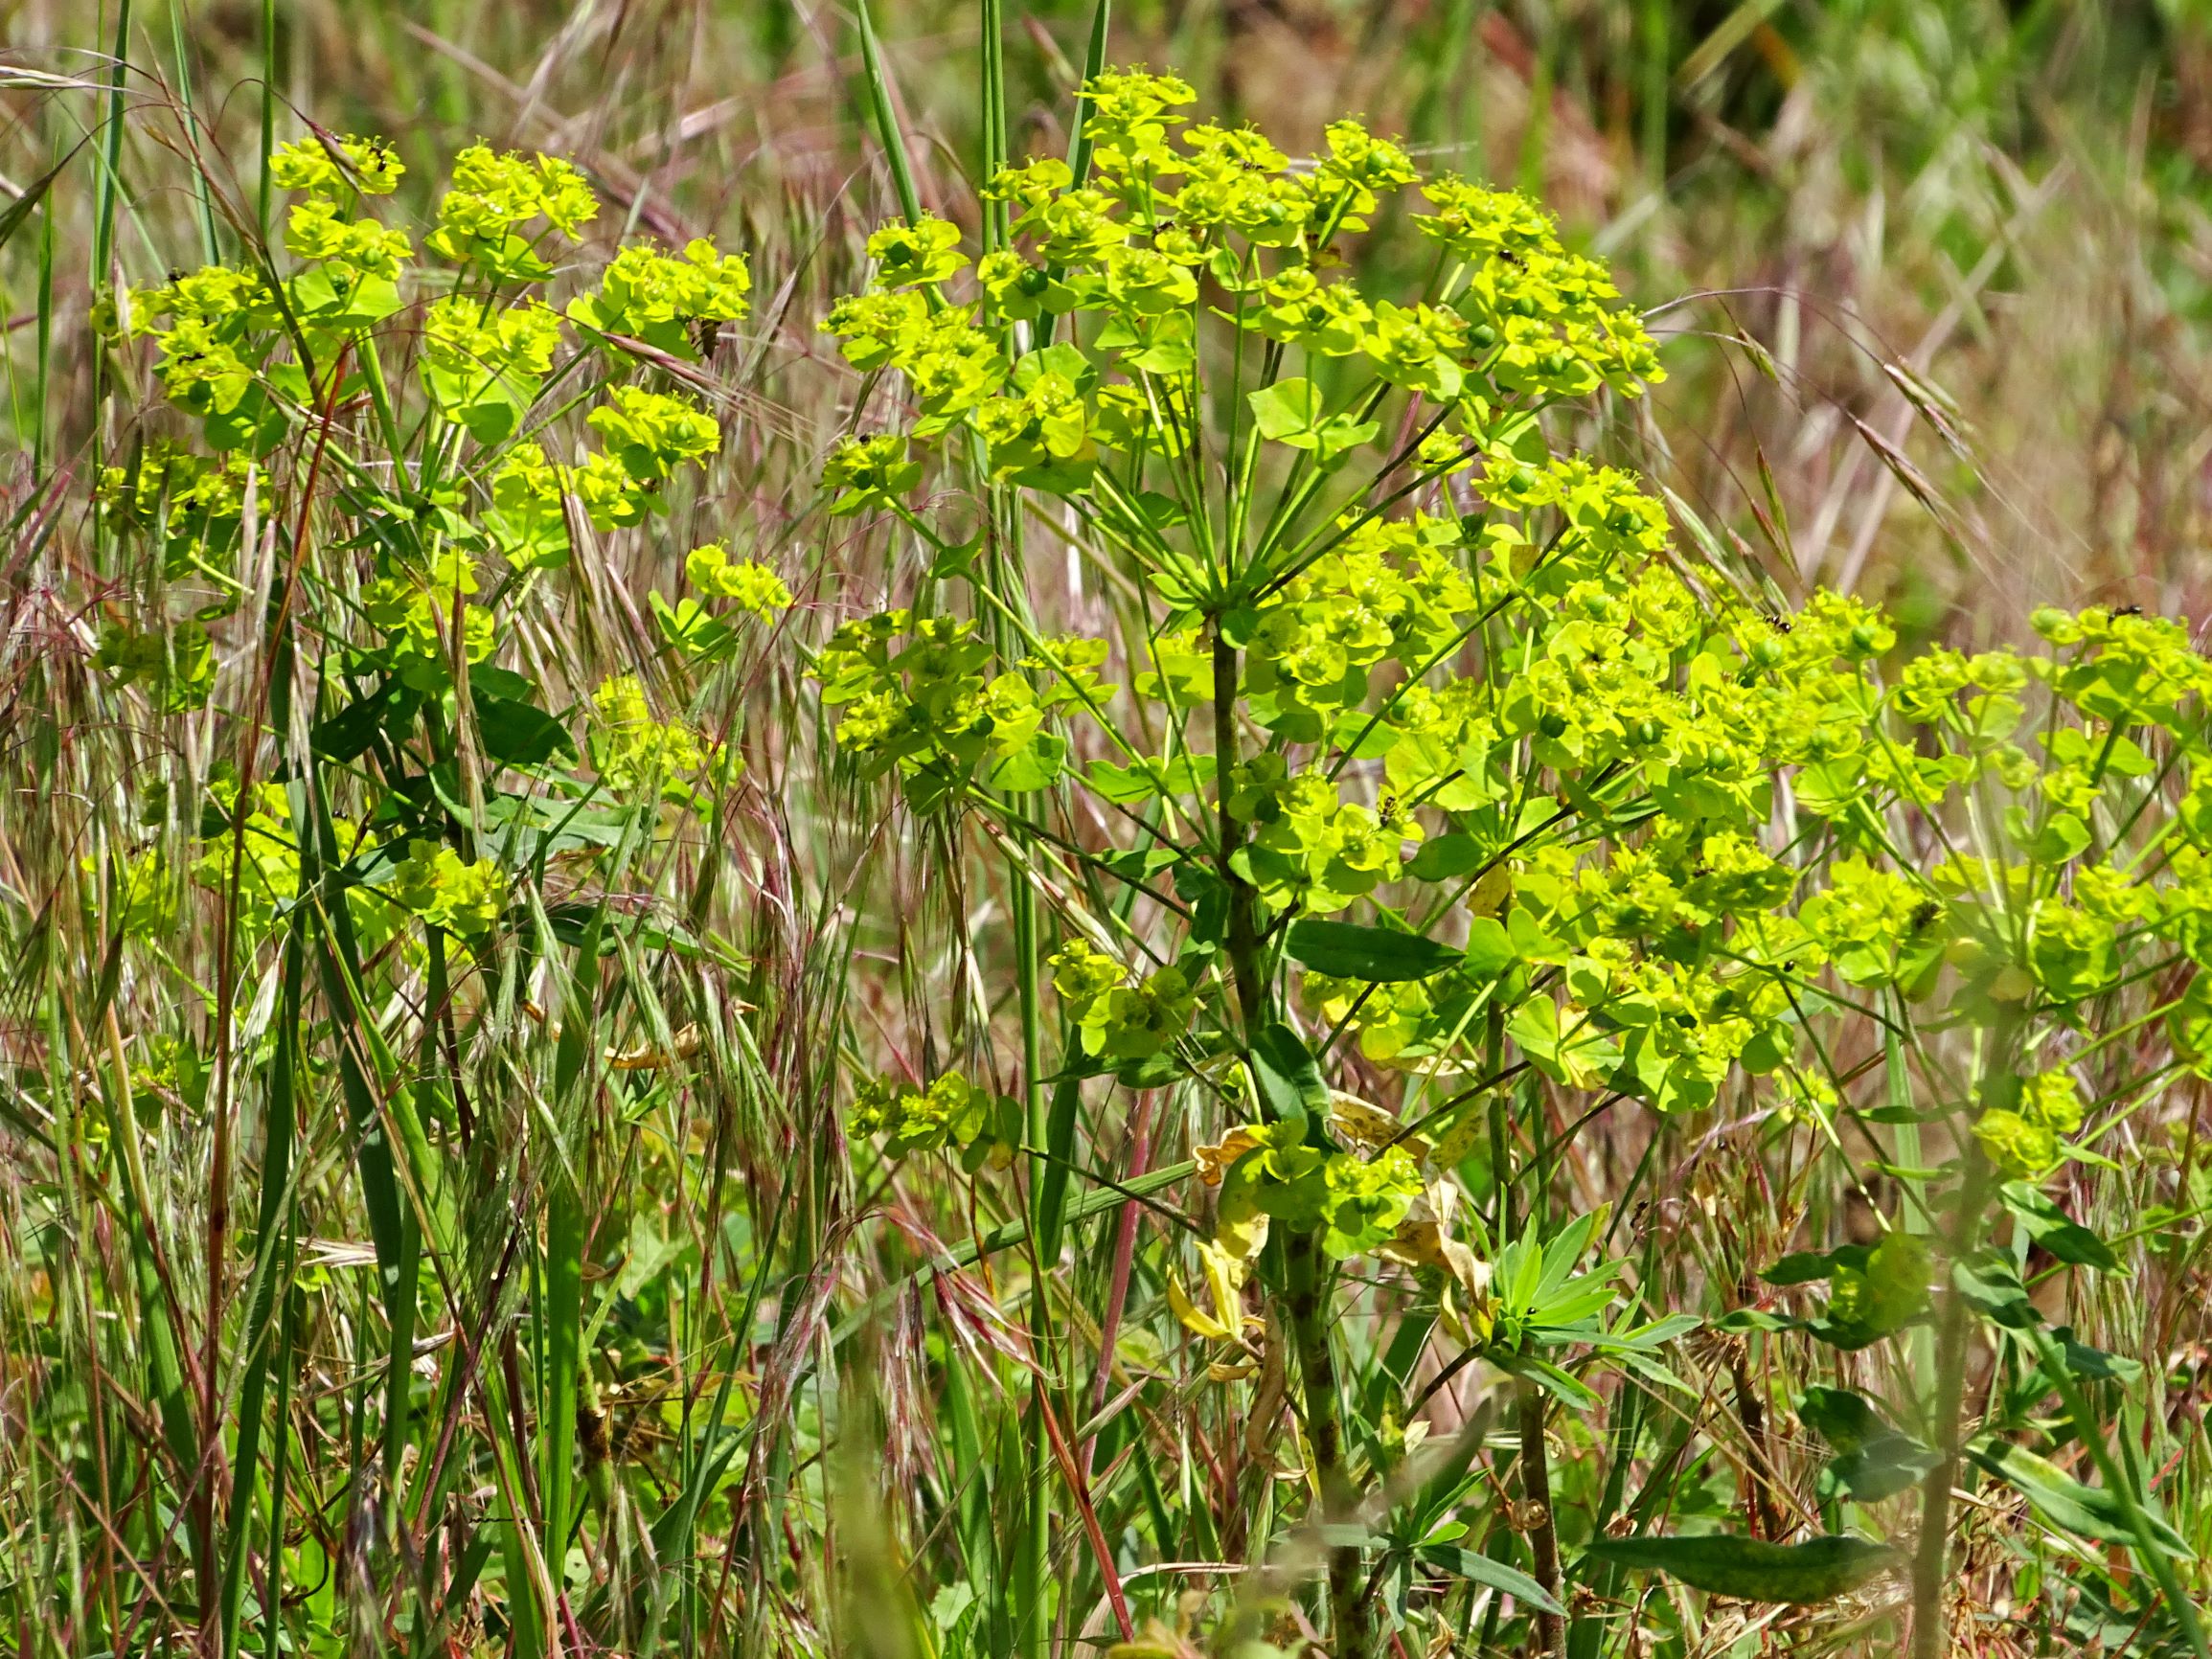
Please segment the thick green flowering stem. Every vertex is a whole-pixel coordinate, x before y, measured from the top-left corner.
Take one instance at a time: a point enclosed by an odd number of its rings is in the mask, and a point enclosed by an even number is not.
[[[1212,645],[1217,799],[1219,803],[1219,875],[1228,892],[1226,945],[1247,1039],[1255,1034],[1266,1011],[1260,964],[1254,892],[1249,882],[1233,868],[1232,857],[1242,844],[1243,827],[1231,808],[1238,752],[1235,716],[1238,678],[1237,649],[1223,637],[1217,618]]]
[[[1922,1511],[1913,1565],[1913,1613],[1911,1659],[1935,1659],[1942,1649],[1941,1600],[1948,1556],[1950,1495],[1959,1470],[1959,1415],[1963,1399],[1968,1324],[1966,1300],[1953,1285],[1947,1287],[1937,1335],[1931,1424],[1938,1441],[1939,1462],[1923,1481]],[[1965,1155],[1966,1170],[1950,1244],[1950,1261],[1955,1263],[1978,1244],[1981,1219],[1991,1185],[1990,1166],[1978,1144],[1970,1139]]]
[[[1969,1329],[1967,1303],[1953,1283],[1947,1284],[1936,1339],[1934,1393],[1929,1420],[1940,1459],[1923,1482],[1922,1511],[1913,1566],[1913,1609],[1911,1659],[1935,1659],[1942,1649],[1941,1602],[1949,1552],[1950,1495],[1959,1471],[1960,1423]],[[1949,1246],[1949,1263],[1955,1264],[1976,1249],[1993,1180],[1993,1170],[1977,1139],[1965,1136],[1962,1177]],[[2001,1011],[1989,1031],[1976,1102],[1986,1109],[1998,1080],[2005,1076],[2020,1016],[2017,1011]]]
[[[1289,1234],[1283,1253],[1290,1336],[1297,1355],[1321,1517],[1325,1524],[1351,1524],[1357,1499],[1344,1467],[1339,1393],[1332,1350],[1320,1228]],[[1215,738],[1220,837],[1219,873],[1228,892],[1225,945],[1247,1040],[1255,1035],[1267,1013],[1253,887],[1233,869],[1231,858],[1243,842],[1243,827],[1230,807],[1238,750],[1234,710],[1238,687],[1238,655],[1216,623],[1213,644]],[[1329,1551],[1331,1626],[1334,1659],[1365,1659],[1372,1643],[1358,1547],[1334,1544]]]
[[[1537,1385],[1523,1377],[1516,1381],[1516,1403],[1519,1444],[1519,1481],[1528,1522],[1535,1579],[1557,1600],[1561,1586],[1559,1557],[1544,1436],[1544,1404]],[[1559,1659],[1566,1655],[1564,1624],[1558,1615],[1538,1609],[1534,1614],[1536,1651]]]
[[[1285,1245],[1288,1311],[1303,1386],[1308,1432],[1322,1518],[1326,1524],[1354,1525],[1357,1497],[1344,1468],[1337,1378],[1332,1350],[1319,1230],[1291,1234]],[[1334,1659],[1365,1659],[1371,1649],[1372,1635],[1358,1546],[1337,1543],[1329,1549],[1330,1627]]]

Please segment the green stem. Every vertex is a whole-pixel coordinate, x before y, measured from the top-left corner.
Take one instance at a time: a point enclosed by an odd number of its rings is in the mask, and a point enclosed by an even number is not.
[[[1936,1386],[1931,1420],[1940,1441],[1940,1461],[1924,1480],[1921,1521],[1913,1570],[1913,1640],[1910,1659],[1938,1659],[1942,1637],[1940,1603],[1948,1554],[1950,1496],[1960,1463],[1958,1419],[1962,1403],[1968,1307],[1956,1288],[1948,1288],[1936,1338]],[[1977,1145],[1969,1145],[1967,1176],[1961,1191],[1950,1259],[1955,1262],[1978,1243],[1980,1216],[1991,1186],[1989,1167]]]
[[[1319,1228],[1289,1233],[1283,1247],[1288,1314],[1300,1375],[1321,1518],[1324,1523],[1349,1524],[1357,1499],[1343,1465],[1340,1392],[1333,1354]],[[1236,649],[1221,634],[1217,620],[1213,644],[1215,741],[1220,840],[1219,873],[1229,893],[1226,945],[1246,1039],[1250,1042],[1266,1016],[1266,984],[1260,960],[1256,894],[1231,864],[1245,829],[1230,807],[1238,751],[1234,711],[1239,679]],[[1331,1629],[1335,1659],[1366,1659],[1372,1637],[1357,1546],[1338,1543],[1329,1550]]]
[[[1535,1579],[1557,1601],[1561,1586],[1559,1554],[1544,1437],[1544,1408],[1542,1397],[1536,1384],[1522,1377],[1516,1382],[1516,1403],[1519,1443],[1519,1477],[1523,1502],[1529,1517]],[[1558,1659],[1565,1659],[1564,1623],[1557,1614],[1537,1609],[1533,1616],[1537,1637],[1535,1650]]]
[[[1042,1420],[1049,1409],[1041,1369],[1035,1385],[1028,1466],[1023,1474],[1031,1508],[1017,1565],[1022,1652],[1043,1659],[1050,1651],[1048,1606],[1043,1588],[1048,1577],[1052,1523],[1051,1466]],[[1012,868],[1009,884],[1024,1059],[1023,1076],[1025,1137],[1032,1148],[1045,1148],[1052,1138],[1046,1094],[1042,1086],[1041,1020],[1035,894],[1022,869]],[[1053,1343],[1052,1316],[1044,1280],[1055,1264],[1045,1248],[1056,1250],[1065,1178],[1057,1180],[1048,1158],[1040,1154],[1030,1159],[1029,1185],[1033,1204],[1034,1283],[1030,1307],[1031,1346],[1042,1367]]]
[[[1947,1285],[1936,1338],[1935,1395],[1928,1423],[1939,1443],[1939,1462],[1924,1480],[1921,1520],[1913,1565],[1913,1608],[1911,1659],[1936,1659],[1942,1648],[1941,1600],[1948,1562],[1950,1497],[1960,1465],[1959,1416],[1963,1400],[1966,1351],[1969,1332],[1966,1301],[1953,1285]],[[1993,1170],[1979,1145],[1971,1135],[1965,1137],[1963,1172],[1948,1256],[1952,1265],[1965,1259],[1979,1244],[1983,1216],[1993,1184]],[[2017,1011],[2002,1010],[1990,1028],[1976,1096],[1977,1103],[1985,1107],[2008,1059],[2020,1016]]]
[[[1250,1039],[1265,1016],[1264,984],[1259,961],[1255,893],[1233,866],[1233,854],[1240,849],[1244,829],[1230,807],[1238,750],[1235,723],[1238,668],[1236,648],[1222,636],[1218,619],[1214,629],[1213,651],[1216,783],[1219,817],[1219,875],[1228,892],[1227,948],[1246,1038]]]
[[[1299,1367],[1321,1517],[1325,1523],[1351,1525],[1357,1499],[1344,1466],[1338,1383],[1330,1340],[1330,1323],[1318,1229],[1294,1232],[1285,1243],[1288,1311]],[[1358,1546],[1342,1542],[1329,1548],[1330,1627],[1334,1659],[1366,1659],[1373,1642]]]
[[[274,148],[275,113],[277,101],[276,23],[276,0],[262,0],[261,15],[261,39],[262,55],[262,79],[259,134],[260,165],[257,179],[257,221],[262,240],[266,240],[271,220],[273,185],[269,159]]]

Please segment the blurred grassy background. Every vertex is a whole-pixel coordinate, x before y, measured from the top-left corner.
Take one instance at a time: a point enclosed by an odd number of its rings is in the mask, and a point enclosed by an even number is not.
[[[1817,580],[1886,599],[1911,629],[2006,633],[2037,601],[2205,610],[2212,299],[2212,11],[2200,0],[1887,0],[1491,4],[1476,0],[1138,0],[1113,8],[1112,59],[1178,66],[1206,102],[1256,121],[1295,150],[1334,113],[1356,108],[1469,174],[1538,186],[1676,339],[1643,443],[1680,499],[1791,587]],[[422,161],[478,136],[572,152],[639,225],[700,227],[752,249],[792,303],[833,288],[889,192],[859,121],[853,20],[832,3],[429,0],[227,0],[177,9],[141,0],[129,20],[127,100],[168,106],[172,143],[196,128],[211,151],[251,157],[267,13],[284,98],[325,126],[391,132]],[[117,32],[116,0],[34,0],[10,7],[3,172],[17,190],[86,131]],[[896,0],[879,11],[907,124],[924,143],[924,192],[946,214],[968,214],[977,140],[975,8],[934,0]],[[1043,0],[1012,10],[1007,59],[1015,149],[1058,149],[1089,0]],[[118,157],[126,206],[112,275],[152,282],[196,226],[181,168],[153,148],[164,123],[135,121]],[[11,325],[9,412],[28,457],[41,358],[40,248],[25,236],[0,261]],[[49,374],[85,375],[89,273],[61,213]],[[799,323],[763,346],[786,361],[815,350],[798,303]],[[84,167],[65,180],[88,225],[95,172]],[[810,392],[787,386],[802,426]],[[54,432],[57,456],[84,435]]]

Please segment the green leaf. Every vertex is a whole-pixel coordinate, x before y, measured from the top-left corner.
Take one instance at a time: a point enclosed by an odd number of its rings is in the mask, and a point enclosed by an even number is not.
[[[1030,352],[1018,359],[1012,370],[1012,378],[1016,389],[1025,393],[1034,389],[1039,379],[1047,373],[1058,374],[1070,382],[1078,393],[1088,393],[1097,380],[1097,369],[1083,352],[1069,343],[1060,342]]]
[[[1831,1293],[1825,1318],[1813,1329],[1817,1338],[1849,1351],[1862,1348],[1895,1332],[1923,1315],[1928,1307],[1929,1254],[1926,1239],[1894,1228],[1868,1250],[1862,1269],[1840,1264],[1830,1275]]]
[[[528,676],[516,671],[487,663],[475,663],[470,666],[468,676],[471,693],[479,697],[490,695],[527,702],[535,698],[536,687]]]
[[[1118,805],[1133,805],[1168,791],[1199,792],[1214,777],[1214,761],[1212,755],[1185,756],[1167,763],[1141,760],[1126,767],[1100,760],[1090,761],[1084,776],[1091,790]]]
[[[1126,806],[1140,803],[1159,793],[1158,781],[1140,766],[1123,766],[1095,759],[1088,765],[1086,776],[1090,788],[1108,802]]]
[[[1259,431],[1266,439],[1311,447],[1312,431],[1325,417],[1325,406],[1318,391],[1304,377],[1290,377],[1248,394],[1247,400]]]
[[[1820,1477],[1823,1489],[1840,1488],[1861,1502],[1877,1502],[1911,1487],[1936,1466],[1936,1457],[1925,1444],[1889,1425],[1866,1398],[1849,1389],[1808,1387],[1798,1405],[1798,1417],[1838,1454]]]
[[[1286,948],[1290,957],[1311,970],[1334,977],[1380,983],[1398,983],[1427,979],[1462,962],[1464,953],[1422,936],[1376,926],[1310,919],[1298,921],[1289,929]]]
[[[549,856],[561,852],[583,847],[613,848],[634,831],[638,809],[632,807],[582,806],[570,801],[495,792],[487,797],[480,818],[502,841],[513,835],[531,851],[529,856]]]
[[[1553,1614],[1563,1614],[1564,1608],[1533,1578],[1475,1551],[1449,1545],[1422,1545],[1413,1552],[1417,1560],[1450,1574],[1513,1596],[1523,1605]]]
[[[334,330],[364,329],[399,311],[403,303],[393,279],[374,274],[347,275],[341,285],[325,267],[313,267],[291,279],[287,288],[295,311],[323,327]]]
[[[2058,1327],[2051,1333],[2066,1370],[2075,1377],[2089,1380],[2115,1380],[2127,1383],[2139,1382],[2145,1371],[2141,1363],[2079,1342],[2071,1327]]]
[[[1402,735],[1398,729],[1359,709],[1352,708],[1341,711],[1334,723],[1331,739],[1346,760],[1369,760],[1381,758],[1395,748]]]
[[[2041,1322],[2009,1259],[1987,1249],[1953,1264],[1951,1280],[1956,1290],[1984,1316],[2008,1329],[2032,1329]]]
[[[1046,788],[1060,777],[1063,768],[1065,740],[1050,733],[1038,733],[1021,747],[1007,755],[992,768],[988,780],[991,787],[1011,792],[1028,792]]]
[[[309,738],[314,752],[328,760],[341,763],[354,760],[368,749],[391,714],[408,707],[388,682],[372,694],[356,700],[313,727]]]
[[[1173,1053],[1163,1053],[1125,1062],[1115,1067],[1113,1074],[1117,1083],[1131,1089],[1164,1088],[1183,1076],[1183,1069]]]
[[[1595,1409],[1601,1402],[1599,1396],[1567,1372],[1533,1354],[1524,1352],[1508,1356],[1502,1353],[1493,1353],[1492,1360],[1499,1369],[1531,1381],[1573,1411],[1584,1412]]]
[[[1883,1434],[1891,1432],[1871,1402],[1854,1390],[1815,1386],[1808,1388],[1798,1403],[1798,1417],[1836,1450],[1846,1453],[1860,1449]]]
[[[1573,954],[1564,943],[1542,930],[1527,909],[1516,906],[1508,913],[1507,928],[1517,956],[1522,961],[1564,966]]]
[[[1450,832],[1425,842],[1406,865],[1407,874],[1420,880],[1432,882],[1449,880],[1471,873],[1480,867],[1484,861],[1482,845],[1474,836],[1462,832]]]
[[[2005,1183],[1999,1192],[2005,1207],[2038,1244],[2063,1262],[2107,1273],[2124,1273],[2124,1266],[2109,1246],[2090,1231],[2071,1219],[2058,1205],[2031,1183],[2017,1181]]]
[[[1617,1353],[1650,1352],[1703,1327],[1707,1322],[1696,1315],[1677,1312],[1641,1325],[1602,1331],[1585,1339],[1594,1347]]]
[[[1717,1329],[1733,1333],[1742,1334],[1756,1331],[1776,1331],[1803,1329],[1805,1322],[1761,1309],[1749,1307],[1740,1307],[1723,1314],[1714,1323]]]
[[[1759,1276],[1769,1284],[1790,1285],[1827,1280],[1840,1268],[1862,1270],[1873,1247],[1866,1245],[1849,1245],[1831,1252],[1795,1252],[1786,1255]]]
[[[1326,1117],[1330,1098],[1315,1059],[1296,1033],[1278,1020],[1263,1027],[1253,1041],[1250,1052],[1254,1079],[1264,1102],[1283,1120],[1310,1117]]]
[[[1140,349],[1122,352],[1123,365],[1153,375],[1168,375],[1188,372],[1196,361],[1195,323],[1187,313],[1172,311],[1157,317],[1137,322],[1131,330]],[[1106,346],[1114,325],[1110,323],[1097,343]]]
[[[1248,394],[1247,401],[1262,436],[1295,448],[1311,450],[1324,466],[1347,450],[1373,440],[1380,428],[1376,421],[1357,422],[1344,415],[1329,416],[1322,394],[1309,380],[1293,377]]]
[[[2077,1481],[2044,1458],[2017,1446],[1995,1441],[1985,1441],[1969,1447],[1969,1456],[1980,1466],[2020,1491],[2048,1522],[2058,1529],[2105,1543],[2133,1545],[2137,1539],[2120,1497],[2113,1492]],[[2168,1554],[2182,1560],[2195,1558],[2185,1543],[2166,1521],[2146,1511],[2144,1517],[2153,1540]]]
[[[1168,847],[1154,847],[1150,849],[1127,851],[1100,855],[1096,862],[1125,880],[1133,882],[1144,881],[1177,864],[1184,855],[1178,851]]]
[[[560,754],[575,755],[574,741],[561,723],[529,703],[497,696],[475,698],[474,707],[478,735],[487,757],[504,766],[525,768],[542,765]]]
[[[649,605],[665,639],[675,648],[701,659],[710,659],[725,654],[736,644],[737,635],[729,625],[709,614],[696,601],[685,598],[673,606],[656,591],[648,594]]]
[[[1471,924],[1465,954],[1465,965],[1470,971],[1480,978],[1495,979],[1520,960],[1520,953],[1506,928],[1493,917],[1477,917]]]
[[[1830,1534],[1791,1546],[1740,1536],[1718,1534],[1708,1536],[1639,1537],[1595,1541],[1583,1557],[1634,1570],[1662,1572],[1693,1587],[1746,1601],[1805,1605],[1827,1601],[1853,1590],[1900,1558],[1898,1550],[1849,1534]]]

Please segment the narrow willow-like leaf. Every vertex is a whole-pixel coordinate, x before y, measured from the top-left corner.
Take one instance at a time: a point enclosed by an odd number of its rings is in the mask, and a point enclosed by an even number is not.
[[[1638,1570],[1661,1572],[1694,1587],[1745,1601],[1804,1605],[1828,1601],[1851,1591],[1904,1558],[1894,1548],[1849,1534],[1832,1534],[1790,1546],[1742,1536],[1651,1536],[1597,1540],[1586,1549],[1584,1559]]]

